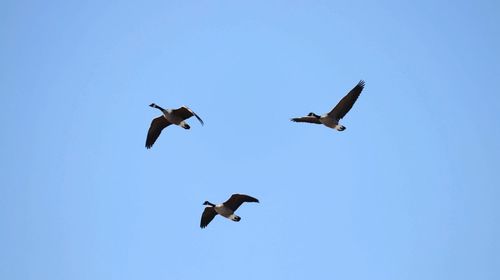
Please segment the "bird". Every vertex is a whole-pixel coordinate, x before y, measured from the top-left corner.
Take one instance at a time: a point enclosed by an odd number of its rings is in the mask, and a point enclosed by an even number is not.
[[[172,124],[178,125],[185,129],[190,129],[190,126],[184,121],[193,116],[197,118],[202,125],[204,125],[203,121],[194,111],[187,107],[183,106],[177,109],[165,109],[153,103],[148,106],[158,109],[162,112],[162,115],[152,120],[147,136],[145,146],[148,150],[151,148],[160,135],[163,129]]]
[[[248,195],[242,194],[233,194],[227,201],[221,204],[216,205],[207,201],[204,202],[203,205],[208,205],[205,208],[201,217],[200,227],[205,228],[214,218],[218,214],[233,221],[238,222],[242,219],[233,213],[245,202],[255,202],[259,203],[259,200],[255,198]]]
[[[360,80],[358,84],[345,96],[341,99],[337,105],[328,113],[322,115],[318,115],[312,112],[304,117],[292,118],[291,121],[296,122],[304,122],[318,124],[322,124],[330,128],[335,129],[338,131],[344,131],[346,127],[338,123],[349,111],[353,106],[356,101],[364,88],[365,84],[364,80]]]

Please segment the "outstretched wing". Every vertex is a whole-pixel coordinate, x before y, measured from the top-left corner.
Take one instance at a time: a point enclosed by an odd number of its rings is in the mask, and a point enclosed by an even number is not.
[[[147,136],[146,143],[145,145],[147,149],[150,149],[160,135],[163,129],[171,124],[163,115],[152,120]]]
[[[253,197],[247,195],[241,194],[233,194],[227,201],[223,203],[224,205],[234,211],[235,211],[240,207],[242,203],[247,202],[259,202],[259,200]]]
[[[173,114],[180,117],[185,120],[186,119],[190,118],[191,116],[195,116],[202,125],[204,125],[204,123],[202,119],[192,110],[189,108],[185,106],[183,106],[181,107],[173,110]]]
[[[304,122],[317,124],[321,124],[321,123],[318,118],[311,116],[304,116],[306,117],[292,118],[291,121],[296,122]]]
[[[342,119],[349,111],[351,109],[358,98],[364,87],[365,83],[362,79],[346,96],[342,98],[338,104],[328,113],[328,115],[337,119],[338,120]]]
[[[214,218],[217,214],[214,207],[206,207],[203,212],[201,219],[200,226],[201,228],[205,228]]]

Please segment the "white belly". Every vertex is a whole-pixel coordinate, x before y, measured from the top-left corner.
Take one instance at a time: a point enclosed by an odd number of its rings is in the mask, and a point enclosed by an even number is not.
[[[215,207],[215,211],[220,215],[224,217],[229,218],[233,215],[234,212],[230,209],[226,207],[223,205],[218,205]]]
[[[338,124],[338,121],[334,119],[330,118],[326,118],[322,117],[321,119],[320,117],[320,122],[326,126],[331,128],[335,128]]]

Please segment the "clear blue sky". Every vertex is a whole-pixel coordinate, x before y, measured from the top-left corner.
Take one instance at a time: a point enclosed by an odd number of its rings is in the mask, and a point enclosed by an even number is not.
[[[0,113],[2,128],[0,148],[0,279],[94,280],[125,279],[199,279],[237,276],[242,279],[500,279],[500,97],[497,83],[500,76],[500,5],[498,1],[77,1],[6,1],[0,2]],[[325,113],[362,78],[367,87],[343,123],[348,129],[341,133],[323,127],[289,122],[289,118],[313,112]],[[190,118],[191,130],[169,127],[150,151],[143,147],[151,119],[160,113],[148,106],[152,101],[168,109],[188,104],[206,123],[205,127]],[[258,197],[262,203],[245,205],[237,211],[243,221],[236,223],[217,217],[204,231],[198,227],[204,201],[221,202],[237,191]]]

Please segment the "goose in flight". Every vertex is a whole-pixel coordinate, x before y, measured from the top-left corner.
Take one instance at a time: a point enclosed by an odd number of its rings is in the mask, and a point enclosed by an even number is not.
[[[292,118],[291,121],[296,122],[304,122],[318,124],[322,124],[326,126],[337,130],[342,131],[347,128],[339,123],[339,120],[343,118],[349,111],[351,109],[361,93],[365,85],[365,83],[362,79],[347,95],[343,97],[337,105],[328,113],[320,116],[312,112],[306,116],[297,118]]]
[[[184,121],[193,116],[194,116],[199,120],[202,125],[204,124],[203,120],[193,111],[189,107],[183,106],[177,109],[165,109],[153,103],[148,106],[158,109],[162,112],[162,115],[152,120],[147,136],[146,143],[145,145],[147,149],[151,148],[160,135],[163,129],[172,124],[178,125],[185,129],[190,129],[190,126]]]
[[[205,228],[213,219],[217,214],[236,222],[240,221],[242,219],[233,213],[245,202],[259,202],[259,200],[253,197],[247,195],[241,194],[233,194],[227,201],[221,204],[216,205],[207,201],[204,202],[203,205],[207,205],[203,212],[201,219],[200,226],[201,228]]]

